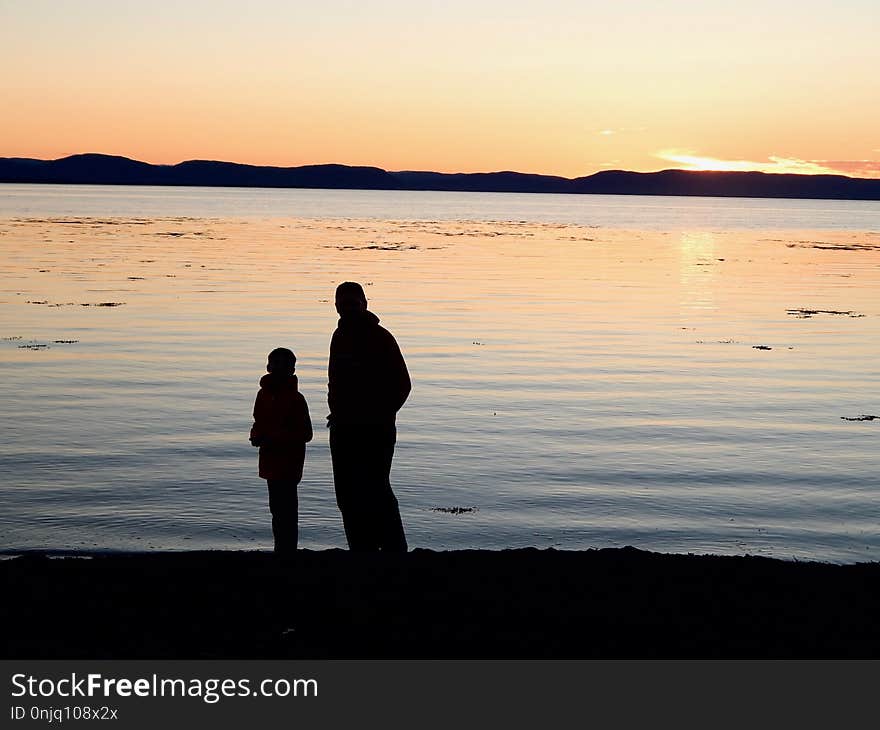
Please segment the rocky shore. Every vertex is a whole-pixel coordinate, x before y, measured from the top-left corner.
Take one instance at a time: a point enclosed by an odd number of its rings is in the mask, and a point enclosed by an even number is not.
[[[31,553],[0,561],[4,597],[2,627],[5,658],[59,659],[86,658],[152,659],[159,658],[756,658],[879,658],[880,648],[880,563],[839,565],[758,558],[660,554],[627,548],[570,552],[547,550],[412,552],[405,555],[360,555],[339,550],[299,552],[292,562],[261,552],[202,552],[78,555],[62,557]]]

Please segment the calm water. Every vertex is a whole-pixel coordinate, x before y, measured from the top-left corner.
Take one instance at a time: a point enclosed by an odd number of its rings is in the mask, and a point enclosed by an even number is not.
[[[392,477],[412,548],[555,547],[569,549],[625,545],[670,552],[746,553],[847,562],[878,559],[880,552],[880,420],[845,420],[880,414],[880,204],[867,202],[481,194],[0,185],[0,431],[0,548],[116,549],[268,548],[271,542],[265,487],[256,474],[256,452],[247,442],[252,404],[268,350],[283,344],[297,351],[300,382],[316,426],[300,491],[302,547],[343,547],[345,538],[334,502],[325,417],[327,347],[335,323],[332,290],[344,278],[364,282],[373,309],[398,338],[413,376],[414,392],[399,417],[400,438]]]

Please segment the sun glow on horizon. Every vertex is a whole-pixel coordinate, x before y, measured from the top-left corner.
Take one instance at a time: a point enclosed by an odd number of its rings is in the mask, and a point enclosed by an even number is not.
[[[880,177],[880,163],[872,160],[841,161],[807,160],[774,156],[769,156],[766,161],[740,160],[731,160],[696,154],[689,151],[675,150],[662,150],[654,154],[658,158],[683,165],[685,170],[702,171],[754,171],[779,174],[830,175],[852,175],[860,177]]]

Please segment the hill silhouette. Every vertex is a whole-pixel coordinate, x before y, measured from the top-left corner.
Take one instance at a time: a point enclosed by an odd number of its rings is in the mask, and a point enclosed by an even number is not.
[[[880,180],[834,175],[773,174],[757,172],[688,171],[674,169],[648,173],[612,170],[574,179],[509,171],[485,173],[442,173],[427,171],[391,172],[375,167],[328,164],[293,167],[258,166],[218,161],[192,160],[173,165],[155,165],[118,156],[91,153],[50,160],[26,158],[0,158],[0,183],[33,183],[298,188],[591,194],[880,200]]]

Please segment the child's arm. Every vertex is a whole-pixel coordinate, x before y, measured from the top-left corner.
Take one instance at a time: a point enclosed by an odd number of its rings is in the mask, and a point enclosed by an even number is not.
[[[266,439],[261,427],[264,416],[265,406],[261,397],[263,391],[259,391],[256,397],[253,412],[254,422],[250,431],[250,443],[255,447],[259,447],[266,444]]]
[[[312,440],[313,436],[312,424],[307,404],[305,400],[301,395],[303,410],[303,441],[308,442]]]
[[[286,424],[285,440],[302,443],[311,441],[313,436],[312,424],[307,404],[302,394],[297,394],[297,398],[290,419]]]

